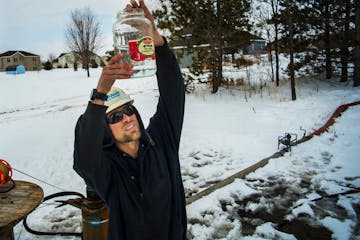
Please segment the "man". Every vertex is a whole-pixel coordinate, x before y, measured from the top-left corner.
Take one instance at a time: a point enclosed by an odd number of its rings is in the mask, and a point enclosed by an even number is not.
[[[142,0],[138,3],[131,0],[131,7],[143,7],[146,17],[153,23],[157,70],[156,74],[160,95],[156,112],[150,120],[149,126],[145,129],[138,112],[132,104],[133,100],[120,89],[112,87],[115,80],[128,78],[133,73],[131,64],[118,62],[124,57],[120,55],[114,56],[103,70],[95,90],[85,112],[79,119],[75,129],[74,168],[79,175],[83,177],[86,183],[95,190],[100,197],[104,200],[109,208],[110,215],[109,220],[108,239],[115,240],[181,240],[186,239],[186,220],[185,199],[180,170],[178,152],[183,120],[185,95],[183,80],[175,57],[169,48],[165,40],[156,29],[152,15]]]

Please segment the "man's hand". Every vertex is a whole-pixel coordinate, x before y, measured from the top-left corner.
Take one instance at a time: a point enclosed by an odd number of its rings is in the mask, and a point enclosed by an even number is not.
[[[103,68],[102,73],[98,82],[97,89],[97,91],[106,94],[109,92],[116,79],[125,79],[130,78],[133,73],[135,72],[131,69],[133,69],[133,65],[129,63],[120,62],[121,58],[122,60],[124,56],[123,54],[119,54],[112,57],[108,64]]]
[[[150,20],[151,23],[153,28],[153,32],[154,42],[155,46],[160,46],[164,44],[164,40],[158,31],[158,30],[155,25],[154,18],[150,10],[149,10],[144,2],[144,0],[139,0],[139,4],[136,0],[131,0],[130,3],[132,4],[128,4],[126,7],[126,9],[133,8],[141,8],[144,10],[145,16],[146,18]]]

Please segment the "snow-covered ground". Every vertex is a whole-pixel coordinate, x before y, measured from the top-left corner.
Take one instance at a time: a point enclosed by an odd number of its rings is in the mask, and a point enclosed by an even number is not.
[[[360,106],[355,106],[346,111],[326,133],[294,148],[282,158],[271,160],[268,165],[250,174],[243,180],[239,180],[187,206],[189,239],[297,239],[287,227],[275,227],[276,220],[306,219],[322,225],[334,239],[359,239],[359,214],[360,194],[341,195],[336,197],[335,206],[324,208],[326,204],[311,200],[320,196],[345,191],[353,187],[360,188],[360,163],[357,156],[360,134]],[[184,124],[180,150],[183,179],[187,196],[194,195],[212,184],[229,176],[277,152],[277,139],[286,132],[295,133],[300,139],[304,132],[300,127],[309,134],[323,125],[338,105],[360,100],[360,89],[333,81],[324,81],[319,79],[297,82],[297,101],[290,101],[290,87],[288,83],[276,88],[270,83],[261,91],[245,91],[243,87],[224,87],[215,95],[204,85],[196,85],[195,92],[187,95]],[[91,89],[95,87],[101,69],[92,69],[90,78],[82,71],[75,72],[68,69],[57,69],[50,71],[28,72],[24,75],[13,76],[0,73],[0,159],[8,160],[14,169],[13,179],[31,181],[41,186],[47,195],[63,190],[85,192],[84,182],[72,169],[72,158],[75,122],[85,109]],[[37,210],[30,215],[28,222],[35,229],[43,231],[81,231],[81,220],[80,211],[72,207],[55,208],[50,204],[41,204]],[[133,97],[146,126],[156,107],[158,92],[155,77],[124,80],[116,83]],[[254,79],[263,83],[268,77],[261,77],[260,73],[269,72],[260,65],[242,73],[230,71],[226,74],[235,78]],[[46,236],[37,236],[27,233],[19,223],[15,228],[15,239],[25,240],[32,239],[81,239],[76,237]],[[44,181],[39,181],[23,174],[19,170]],[[267,213],[268,217],[261,217],[261,213]],[[280,210],[284,211],[282,215],[277,214]],[[324,200],[328,205],[333,202]],[[276,215],[276,219],[269,217]]]

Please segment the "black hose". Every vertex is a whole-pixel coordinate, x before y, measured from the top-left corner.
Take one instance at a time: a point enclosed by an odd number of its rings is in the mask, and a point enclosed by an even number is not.
[[[27,216],[25,216],[25,218],[23,220],[23,224],[25,229],[30,233],[37,235],[48,235],[52,236],[56,235],[67,236],[77,236],[82,237],[82,232],[46,232],[34,230],[29,227],[27,223]],[[76,192],[67,191],[63,192],[60,192],[46,196],[43,200],[43,202],[44,202],[53,198],[64,196],[73,195],[80,196],[81,198],[85,198],[83,194]]]
[[[13,189],[15,186],[15,182],[12,178],[10,181],[11,181],[11,185],[8,186],[0,191],[0,193],[6,193]]]

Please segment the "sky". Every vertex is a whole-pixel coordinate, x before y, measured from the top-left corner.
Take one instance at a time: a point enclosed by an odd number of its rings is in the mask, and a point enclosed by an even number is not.
[[[112,49],[112,24],[114,23],[117,12],[122,9],[129,1],[121,0],[91,0],[59,1],[37,0],[32,1],[24,0],[0,0],[0,53],[12,50],[21,50],[33,53],[41,56],[41,61],[47,61],[50,54],[54,54],[57,58],[61,53],[69,51],[66,45],[65,36],[65,32],[70,20],[70,13],[77,8],[80,9],[89,6],[97,17],[101,25],[102,38],[101,43],[104,47],[98,52],[101,54]],[[151,10],[156,4],[157,0],[145,0]]]

